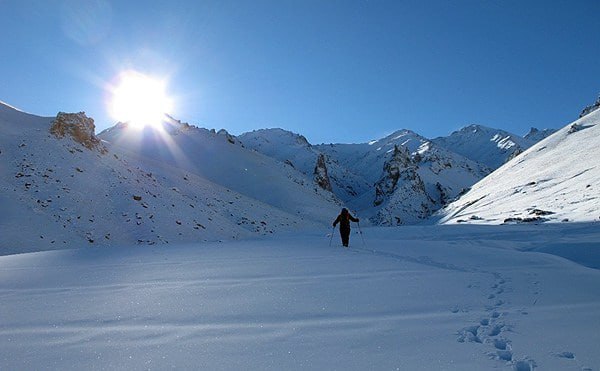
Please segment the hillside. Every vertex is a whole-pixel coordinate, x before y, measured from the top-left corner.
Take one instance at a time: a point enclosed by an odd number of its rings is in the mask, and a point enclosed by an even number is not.
[[[594,111],[538,143],[479,182],[466,194],[443,210],[440,214],[440,223],[514,223],[547,221],[556,222],[576,221],[578,222],[599,220],[600,214],[600,170],[597,160],[600,156],[600,111]]]
[[[21,112],[7,105],[0,104],[0,199],[3,211],[0,216],[0,254],[72,247],[148,244],[245,238],[279,232],[311,228],[326,223],[339,210],[332,195],[317,188],[300,174],[266,157],[229,143],[226,136],[174,123],[162,134],[129,131],[122,125],[105,134],[105,138],[112,140],[122,139],[120,144],[101,142],[94,134],[93,120],[82,114],[59,114],[56,118],[40,117]],[[193,145],[202,146],[194,152]],[[125,132],[132,135],[121,137]]]

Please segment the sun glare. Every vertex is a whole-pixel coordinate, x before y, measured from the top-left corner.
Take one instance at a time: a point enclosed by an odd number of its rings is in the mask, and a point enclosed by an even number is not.
[[[121,74],[114,88],[111,89],[112,95],[110,106],[110,113],[113,118],[120,122],[126,122],[138,128],[142,128],[147,126],[158,127],[163,122],[166,113],[170,112],[172,108],[172,100],[165,94],[166,82],[156,79],[135,71],[126,71]]]

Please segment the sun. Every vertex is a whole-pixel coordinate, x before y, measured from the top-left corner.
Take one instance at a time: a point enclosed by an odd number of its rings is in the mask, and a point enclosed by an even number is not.
[[[159,127],[165,118],[165,114],[171,111],[173,105],[172,99],[167,96],[166,91],[166,82],[146,75],[139,72],[130,70],[120,74],[114,87],[110,89],[112,95],[109,108],[111,116],[116,120],[120,122],[125,122],[137,128],[152,127]]]

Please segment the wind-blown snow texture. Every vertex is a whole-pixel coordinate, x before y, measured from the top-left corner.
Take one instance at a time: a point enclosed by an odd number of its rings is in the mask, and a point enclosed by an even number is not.
[[[600,272],[536,250],[547,248],[569,254],[578,249],[580,262],[600,267],[599,250],[590,248],[600,239],[598,224],[578,225],[573,223],[535,226],[443,226],[364,229],[365,247],[357,235],[351,236],[351,250],[340,248],[337,236],[331,248],[325,235],[288,236],[276,239],[179,246],[63,250],[0,257],[0,296],[2,300],[2,322],[0,326],[0,367],[9,370],[40,369],[153,369],[388,370],[595,370],[600,364]]]
[[[553,221],[553,222],[600,221],[600,168],[597,163],[600,156],[600,111],[594,111],[538,143],[473,186],[469,192],[440,212],[441,223],[457,223],[462,222],[490,224]]]

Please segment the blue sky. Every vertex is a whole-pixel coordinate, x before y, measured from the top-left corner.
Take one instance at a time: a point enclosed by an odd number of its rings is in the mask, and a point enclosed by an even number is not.
[[[303,134],[313,143],[365,142],[406,127],[428,137],[443,136],[472,122],[523,134],[532,126],[560,128],[576,118],[582,108],[596,99],[600,90],[599,0],[560,1],[484,0],[430,1],[272,0],[206,1],[0,0],[0,100],[38,115],[53,116],[59,111],[85,111],[96,120],[97,131],[115,124],[106,110],[109,97],[106,87],[122,70],[131,69],[168,79],[168,90],[175,102],[172,116],[199,126],[227,130],[234,134],[266,127],[279,127]]]

